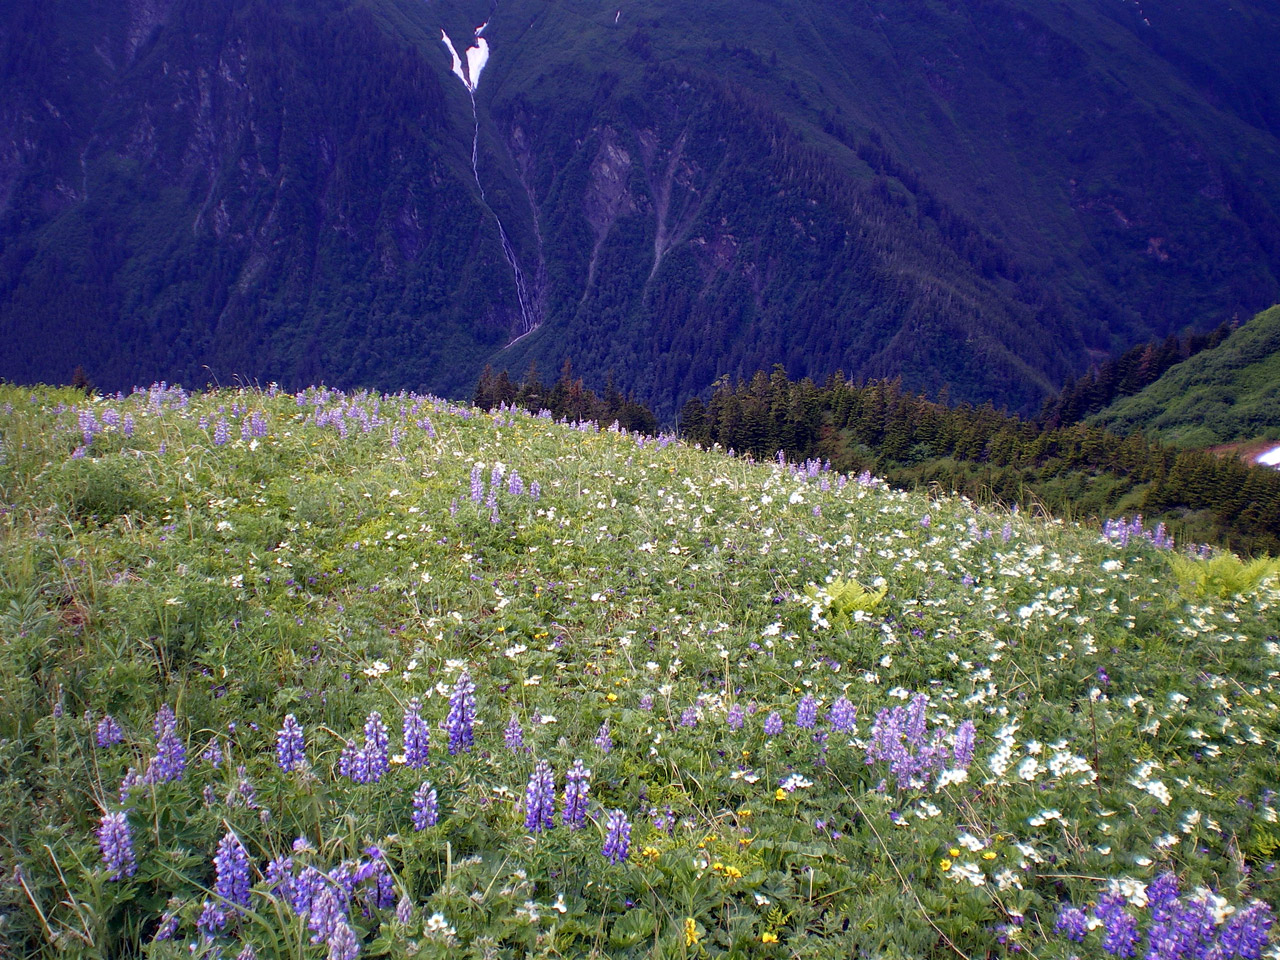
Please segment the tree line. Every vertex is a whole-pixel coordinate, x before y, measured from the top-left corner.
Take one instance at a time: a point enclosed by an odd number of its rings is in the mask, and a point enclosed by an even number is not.
[[[1280,553],[1280,472],[1202,451],[1177,449],[1135,434],[1125,438],[1078,422],[1052,426],[1014,416],[989,404],[948,406],[908,391],[897,380],[853,383],[837,373],[819,386],[809,379],[794,382],[777,366],[771,375],[760,372],[747,381],[718,380],[708,402],[694,397],[683,406],[679,430],[689,440],[763,458],[782,450],[792,459],[822,458],[841,471],[871,470],[898,486],[936,485],[981,500],[1043,507],[1056,516],[1079,519],[1103,518],[1135,513],[1168,523],[1183,539],[1227,544],[1244,552]]]
[[[718,379],[707,402],[693,396],[682,408],[677,429],[685,440],[761,459],[774,457],[780,449],[791,461],[820,458],[843,473],[869,470],[901,488],[942,488],[982,501],[1042,509],[1057,517],[1091,521],[1140,512],[1151,524],[1164,521],[1185,542],[1225,544],[1240,552],[1280,554],[1280,471],[1250,466],[1233,457],[1171,447],[1136,434],[1124,437],[1081,423],[1053,424],[1017,417],[990,404],[948,406],[945,390],[937,402],[905,389],[898,379],[855,383],[836,373],[820,385],[808,378],[792,381],[780,365],[769,374],[758,372],[748,380]],[[521,381],[486,367],[472,400],[489,410],[502,404],[549,411],[558,419],[594,420],[652,434],[659,426],[655,415],[632,397],[624,395],[610,377],[600,396],[585,386],[567,361],[557,382],[543,384],[535,364]]]

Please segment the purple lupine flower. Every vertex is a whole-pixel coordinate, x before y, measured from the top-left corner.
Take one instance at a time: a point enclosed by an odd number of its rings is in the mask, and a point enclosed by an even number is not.
[[[1175,874],[1169,870],[1160,875],[1147,886],[1146,893],[1149,908],[1152,920],[1156,922],[1167,920],[1172,916],[1179,897],[1179,885]]]
[[[769,714],[766,718],[763,725],[763,732],[768,736],[775,736],[781,733],[783,729],[783,722],[779,713],[775,711]]]
[[[480,503],[485,497],[483,477],[483,469],[482,464],[476,463],[472,469],[470,480],[470,497],[473,502]]]
[[[246,850],[237,835],[229,830],[219,842],[214,861],[216,876],[214,890],[223,900],[240,907],[248,906],[250,885],[249,862]]]
[[[334,883],[325,878],[312,900],[308,916],[308,928],[313,931],[311,942],[315,944],[326,943],[340,923],[345,923],[346,915],[343,895]]]
[[[224,417],[220,417],[215,427],[213,441],[215,445],[220,446],[226,444],[229,438],[229,425],[227,421]]]
[[[911,746],[920,746],[924,741],[927,726],[926,722],[927,696],[923,694],[917,694],[911,701],[908,707],[905,728],[905,735]]]
[[[153,723],[153,729],[156,739],[159,740],[166,731],[173,729],[176,725],[176,717],[171,707],[166,703],[160,707],[155,716]]]
[[[504,741],[509,750],[513,753],[517,753],[523,749],[524,743],[523,730],[519,721],[514,712],[511,715],[509,722],[504,731]]]
[[[119,802],[123,804],[127,802],[131,790],[140,784],[144,782],[144,778],[140,776],[134,767],[129,767],[121,782],[119,790]]]
[[[259,805],[256,800],[256,789],[247,776],[246,766],[242,765],[237,765],[237,782],[227,800],[228,805],[235,805],[242,804],[250,810],[259,810]]]
[[[328,951],[326,960],[355,960],[359,952],[359,943],[352,928],[343,920],[338,920],[333,926],[328,938]]]
[[[362,772],[364,763],[362,752],[357,746],[354,740],[347,740],[340,754],[338,764],[338,771],[340,775],[355,780]]]
[[[175,908],[171,908],[162,914],[160,923],[153,937],[153,942],[162,942],[171,940],[177,931],[179,916]]]
[[[96,743],[101,748],[105,748],[119,744],[124,741],[124,734],[118,723],[110,714],[106,714],[98,723],[96,729]]]
[[[156,754],[150,762],[146,776],[146,780],[151,783],[172,782],[180,781],[184,778],[186,763],[186,747],[178,738],[171,725],[161,735],[156,747]]]
[[[736,731],[740,730],[744,724],[745,720],[745,713],[739,704],[734,703],[729,709],[726,715],[726,721],[731,730]]]
[[[631,825],[622,809],[616,809],[609,814],[606,825],[606,835],[602,849],[602,855],[611,862],[619,865],[628,859],[630,845]]]
[[[296,769],[305,763],[305,744],[303,728],[298,722],[293,714],[286,714],[282,727],[277,734],[277,759],[280,769],[287,773]]]
[[[544,759],[539,759],[530,777],[526,791],[526,812],[525,825],[526,829],[536,834],[550,829],[554,826],[555,778],[549,762]]]
[[[1224,956],[1230,957],[1234,956],[1250,960],[1257,960],[1262,956],[1268,945],[1268,932],[1275,921],[1269,904],[1260,901],[1256,901],[1242,910],[1239,910],[1228,919],[1221,929],[1220,938]]]
[[[123,416],[122,427],[122,432],[126,438],[131,438],[135,430],[135,422],[132,413],[127,413]]]
[[[448,751],[450,755],[456,755],[460,749],[469,752],[474,741],[474,732],[473,728],[476,715],[475,685],[467,672],[463,672],[455,684],[450,696],[450,707],[445,723],[449,738]]]
[[[437,824],[439,815],[437,793],[429,782],[424,781],[414,793],[413,802],[412,821],[415,831],[420,831]]]
[[[216,737],[211,737],[201,755],[201,759],[209,764],[216,769],[220,766],[223,760],[223,753]]]
[[[828,713],[828,722],[834,732],[845,734],[852,734],[856,723],[856,708],[845,696],[841,696],[833,704]]]
[[[510,474],[508,480],[508,492],[510,495],[517,496],[523,495],[524,491],[524,485],[522,480],[519,475],[517,470],[513,469]]]
[[[1007,522],[1002,527],[1001,536],[1003,543],[1008,544],[1013,537],[1013,529],[1011,523]]]
[[[388,749],[389,745],[388,732],[379,712],[373,711],[368,716],[364,729],[365,739],[364,746],[360,753],[360,761],[357,765],[358,776],[352,778],[360,783],[378,783],[389,768]]]
[[[366,891],[365,896],[366,902],[371,902],[373,908],[385,909],[395,905],[394,884],[382,850],[373,844],[364,851],[371,859],[360,863],[352,876],[352,886],[372,881],[374,890],[370,893]]]
[[[204,901],[201,913],[197,921],[197,929],[205,939],[213,939],[226,924],[227,917],[226,913],[219,905],[209,901]]]
[[[1136,951],[1136,945],[1139,938],[1136,921],[1133,916],[1124,910],[1125,902],[1123,897],[1111,894],[1103,894],[1094,910],[1095,916],[1103,922],[1103,949],[1112,954],[1124,958],[1134,957]]]
[[[654,704],[653,696],[650,694],[644,694],[641,698],[638,704],[639,708],[644,711],[652,711]]]
[[[607,718],[601,725],[594,740],[595,745],[599,748],[604,755],[608,755],[613,750],[613,742]]]
[[[955,736],[953,755],[954,764],[957,769],[967,769],[973,758],[975,746],[975,727],[972,720],[966,720],[958,727]]]
[[[591,774],[591,770],[584,767],[582,759],[577,759],[566,773],[566,785],[564,793],[564,808],[562,814],[562,823],[571,829],[580,829],[585,823]]]
[[[294,863],[291,857],[281,855],[273,858],[268,863],[264,877],[273,894],[288,902],[292,903],[294,898],[294,878],[293,873]]]
[[[1066,934],[1069,939],[1076,942],[1083,942],[1086,936],[1088,920],[1083,911],[1074,906],[1066,906],[1059,912],[1055,925],[1055,930]]]
[[[429,728],[421,713],[421,704],[419,698],[412,698],[405,710],[403,721],[404,752],[406,765],[413,769],[419,769],[428,765],[429,759]]]
[[[535,480],[530,483],[528,493],[531,499],[535,501],[539,500],[541,492],[540,484]]]
[[[111,871],[110,879],[119,881],[136,873],[136,862],[133,848],[131,828],[125,812],[105,813],[101,818],[98,834],[98,839],[105,866]]]
[[[695,728],[698,723],[698,711],[695,705],[690,705],[684,709],[681,716],[680,725],[687,728]]]
[[[491,504],[489,523],[496,526],[500,521],[500,516],[497,503],[495,502]]]
[[[931,518],[929,514],[925,514],[920,520],[919,523],[922,528],[927,529],[931,526]]]
[[[403,893],[396,904],[396,918],[399,923],[406,925],[412,923],[414,915],[415,909],[413,904],[407,893]]]
[[[795,723],[798,728],[808,729],[815,727],[817,712],[817,701],[811,694],[806,694],[797,705]]]
[[[295,913],[299,916],[308,916],[317,897],[327,881],[323,874],[313,866],[308,865],[303,867],[297,878],[293,882],[291,890],[291,902]]]
[[[237,955],[235,960],[258,960],[255,948],[250,944],[245,944],[241,950]]]

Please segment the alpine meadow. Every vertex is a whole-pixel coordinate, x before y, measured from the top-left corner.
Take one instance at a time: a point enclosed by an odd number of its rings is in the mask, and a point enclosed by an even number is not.
[[[1094,528],[889,489],[883,481],[780,458],[755,462],[659,437],[500,407],[489,413],[424,396],[312,390],[188,392],[161,384],[125,396],[91,398],[70,390],[2,388],[0,764],[3,941],[14,956],[279,957],[907,957],[1268,957],[1277,885],[1280,590],[1276,563],[1174,542],[1136,517]]]

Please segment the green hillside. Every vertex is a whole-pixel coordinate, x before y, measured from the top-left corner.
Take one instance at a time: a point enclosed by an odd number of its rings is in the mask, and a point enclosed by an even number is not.
[[[414,394],[226,390],[200,394],[160,385],[119,398],[0,386],[0,954],[27,957],[267,958],[454,957],[764,958],[1146,956],[1176,934],[1206,957],[1271,957],[1280,847],[1274,758],[1280,738],[1280,565],[1187,555],[1132,519],[1101,530],[891,490],[880,480],[776,461],[753,463],[673,441],[499,408],[489,413]]]
[[[1258,313],[1217,346],[1174,366],[1153,384],[1134,395],[1119,400],[1087,421],[1116,433],[1126,434],[1139,431],[1174,445],[1203,447],[1229,442],[1260,439],[1280,440],[1280,306]]]

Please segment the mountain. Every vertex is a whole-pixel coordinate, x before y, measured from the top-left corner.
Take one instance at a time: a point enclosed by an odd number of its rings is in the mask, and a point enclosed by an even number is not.
[[[615,382],[666,417],[721,375],[743,376],[781,362],[792,376],[902,377],[907,386],[1029,411],[1104,352],[1250,313],[1280,299],[1280,85],[1270,55],[1280,44],[1280,16],[1271,3],[993,2],[651,2],[604,7],[581,0],[313,0],[91,0],[78,6],[2,0],[0,51],[0,377],[66,381],[78,363],[101,388],[120,389],[161,376],[190,383],[241,378],[469,393],[485,362],[521,375],[531,362],[553,372],[568,357],[588,380]]]
[[[1218,346],[1198,354],[1174,366],[1153,384],[1133,396],[1122,398],[1089,419],[1091,423],[1120,434],[1140,431],[1179,446],[1206,446],[1258,439],[1280,440],[1280,305],[1262,312],[1236,330]]]

